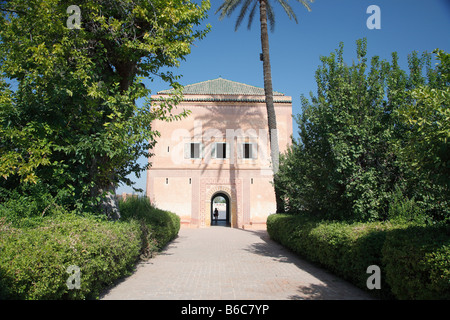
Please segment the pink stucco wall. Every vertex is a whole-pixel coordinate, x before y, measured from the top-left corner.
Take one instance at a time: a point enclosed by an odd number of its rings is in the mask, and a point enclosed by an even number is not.
[[[265,222],[269,214],[275,213],[276,208],[274,191],[271,182],[273,177],[271,169],[266,107],[264,102],[254,102],[232,101],[225,102],[203,101],[193,102],[196,96],[190,96],[188,101],[183,101],[174,112],[178,112],[184,108],[190,110],[191,114],[183,120],[172,122],[154,121],[153,128],[161,133],[156,146],[152,151],[155,155],[148,160],[153,164],[147,173],[147,195],[156,207],[174,212],[181,217],[182,225],[194,227],[206,227],[211,225],[210,215],[212,196],[219,192],[228,195],[230,202],[231,227],[250,228],[265,227]],[[282,96],[277,99],[285,99],[284,103],[275,103],[280,151],[284,151],[290,142],[292,131],[292,106],[290,97]],[[213,147],[216,142],[228,142],[229,159],[216,159],[211,156]],[[200,142],[202,147],[202,157],[198,159],[187,159],[185,153],[186,144],[191,142]],[[257,143],[257,157],[253,159],[242,159],[242,142]],[[228,100],[240,100],[242,97],[232,97]],[[210,96],[211,100],[217,100],[218,96]],[[247,101],[252,99],[246,96]]]

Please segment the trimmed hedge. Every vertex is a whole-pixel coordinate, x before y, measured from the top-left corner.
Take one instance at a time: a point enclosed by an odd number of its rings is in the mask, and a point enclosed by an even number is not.
[[[0,217],[0,299],[96,299],[102,291],[116,280],[130,274],[139,258],[149,258],[177,235],[180,227],[180,220],[175,214],[147,206],[147,200],[129,201],[120,204],[123,218],[115,222],[93,217],[83,217],[67,213],[43,218],[39,217],[24,219],[25,223],[14,218],[14,225],[5,217]],[[67,273],[68,267],[73,265],[80,267],[80,289],[69,289],[66,283],[71,274]]]
[[[390,283],[393,292],[398,299],[431,299],[436,300],[441,299],[450,300],[450,225],[436,225],[426,227],[420,226],[412,226],[408,228],[396,230],[389,233],[382,251],[383,258],[383,262],[386,268],[386,274],[388,283]]]
[[[39,227],[27,229],[18,229],[12,228],[7,225],[0,226],[0,299],[84,299],[97,297],[103,288],[115,280],[128,274],[132,269],[139,255],[140,247],[140,227],[138,222],[117,223],[102,221],[70,215],[66,215],[56,218],[49,218]],[[78,266],[81,272],[80,281],[80,289],[69,289],[66,283],[70,275],[66,271],[70,265]]]
[[[177,236],[180,228],[180,217],[174,213],[156,208],[151,204],[148,198],[144,197],[137,197],[135,198],[130,198],[125,201],[121,201],[119,204],[121,215],[121,219],[127,221],[135,220],[140,221],[143,236],[142,241],[142,258],[147,257],[151,257],[155,251],[160,250],[169,242]]]
[[[421,227],[413,224],[384,222],[346,224],[345,222],[321,221],[306,215],[294,215],[276,214],[268,217],[267,228],[270,237],[293,251],[309,260],[319,264],[334,273],[350,281],[359,287],[369,291],[366,282],[370,274],[366,273],[369,265],[378,265],[381,270],[381,290],[371,290],[377,297],[388,299],[392,298],[405,299],[425,298],[434,299],[446,299],[450,290],[450,238],[448,226],[434,227]]]

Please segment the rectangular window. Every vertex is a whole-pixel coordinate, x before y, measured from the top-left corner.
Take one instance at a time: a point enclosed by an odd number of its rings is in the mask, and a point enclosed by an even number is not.
[[[200,144],[198,143],[191,143],[190,146],[190,157],[196,159],[200,158]]]
[[[226,143],[216,143],[216,158],[220,159],[224,159],[227,158],[227,152]]]
[[[211,158],[214,159],[228,159],[230,156],[231,155],[230,150],[230,144],[229,144],[225,142],[216,142],[218,143],[213,143],[211,147]]]
[[[242,158],[245,159],[256,159],[257,157],[257,144],[255,143],[243,143],[242,146]]]
[[[244,143],[243,146],[244,150],[243,151],[244,159],[251,159],[252,157],[252,145],[249,143]]]
[[[185,143],[184,158],[187,159],[200,159],[202,156],[202,144],[200,143]]]

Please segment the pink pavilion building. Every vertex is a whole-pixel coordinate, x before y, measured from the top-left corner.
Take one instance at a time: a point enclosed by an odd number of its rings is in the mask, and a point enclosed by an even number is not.
[[[256,229],[265,228],[267,216],[276,212],[276,206],[274,190],[272,185],[273,175],[271,167],[270,149],[264,89],[224,79],[220,78],[184,86],[183,99],[174,112],[186,109],[191,111],[189,116],[179,121],[169,122],[156,121],[152,126],[162,134],[153,150],[154,156],[149,159],[152,164],[147,173],[147,195],[156,207],[173,212],[180,216],[182,226],[197,227],[207,227],[217,224],[223,224],[235,228]],[[281,93],[274,92],[274,103],[277,120],[278,137],[280,152],[284,152],[291,141],[292,129],[292,98]],[[171,90],[164,90],[151,98],[156,99],[167,97]],[[221,211],[217,222],[214,218],[213,212],[217,206]],[[216,204],[218,196],[222,204]]]

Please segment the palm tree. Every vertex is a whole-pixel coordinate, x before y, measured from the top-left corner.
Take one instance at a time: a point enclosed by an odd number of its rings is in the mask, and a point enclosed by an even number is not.
[[[269,43],[267,21],[269,22],[272,33],[274,31],[275,21],[274,12],[270,0],[224,0],[221,6],[217,9],[216,13],[221,12],[220,19],[222,19],[226,16],[230,16],[238,6],[242,6],[235,25],[235,32],[238,29],[247,13],[250,7],[248,23],[248,30],[251,26],[259,3],[260,18],[261,38],[265,97],[267,112],[272,164],[273,171],[275,180],[277,176],[279,165],[279,152],[276,117],[273,102],[273,93],[269,49]],[[288,3],[288,0],[276,0],[283,8],[290,19],[294,19],[297,24],[298,22],[297,18],[292,8]],[[275,191],[277,206],[277,212],[284,212],[284,206],[276,187]],[[314,0],[295,0],[302,4],[308,11],[312,11],[308,2],[314,3]]]

